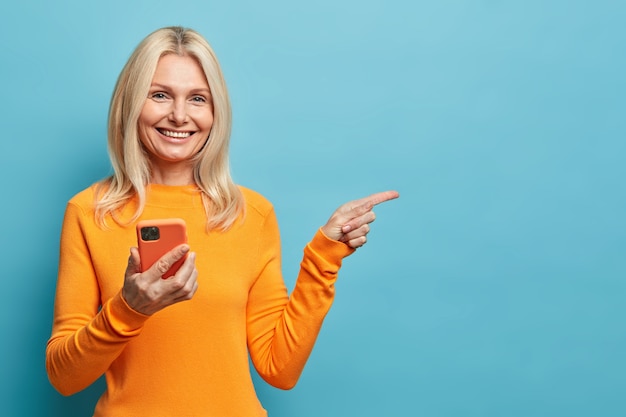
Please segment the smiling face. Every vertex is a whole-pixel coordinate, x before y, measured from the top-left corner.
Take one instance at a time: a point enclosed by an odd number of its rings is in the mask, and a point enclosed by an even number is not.
[[[140,139],[148,153],[151,162],[153,182],[174,185],[193,184],[193,164],[191,160],[205,145],[213,124],[213,108],[210,90],[203,69],[193,57],[168,54],[159,59],[147,98],[138,120],[138,130]]]

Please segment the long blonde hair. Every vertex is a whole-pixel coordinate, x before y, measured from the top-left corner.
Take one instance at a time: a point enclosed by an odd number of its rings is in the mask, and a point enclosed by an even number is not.
[[[135,49],[120,74],[111,99],[108,124],[108,150],[114,173],[99,184],[96,194],[96,222],[102,227],[106,227],[106,217],[110,214],[116,222],[134,222],[141,214],[146,204],[146,190],[151,178],[150,162],[142,146],[138,132],[138,119],[144,105],[159,59],[166,54],[188,55],[197,60],[206,76],[211,92],[213,103],[214,120],[207,143],[194,159],[194,180],[201,193],[207,218],[207,229],[228,229],[243,211],[243,196],[231,178],[228,157],[231,128],[231,108],[225,81],[215,54],[208,42],[196,31],[181,27],[165,27],[150,33]],[[118,212],[136,197],[137,206],[131,218],[125,220],[119,219]]]

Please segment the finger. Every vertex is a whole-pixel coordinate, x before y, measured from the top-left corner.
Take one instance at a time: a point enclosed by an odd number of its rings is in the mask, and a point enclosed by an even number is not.
[[[342,232],[345,234],[358,229],[366,224],[372,223],[376,218],[376,214],[372,211],[368,211],[361,215],[348,220],[341,228]]]
[[[195,266],[195,259],[196,255],[194,252],[190,252],[184,263],[178,271],[175,276],[168,280],[170,289],[173,289],[172,296],[173,300],[177,302],[191,299],[195,293],[198,287],[197,276],[198,276],[198,272]]]
[[[365,236],[369,233],[370,229],[369,223],[365,223],[355,230],[352,231],[343,235],[339,240],[345,243],[346,243],[352,240]]]
[[[172,294],[175,302],[190,300],[196,292],[198,288],[198,284],[197,277],[198,273],[195,267],[192,272],[179,290]]]
[[[384,192],[376,193],[364,198],[348,202],[337,209],[331,216],[326,225],[322,226],[322,232],[328,237],[335,240],[340,240],[344,234],[359,227],[364,223],[371,223],[376,217],[366,217],[372,212],[372,208],[376,205],[389,200],[394,199],[399,197],[399,193],[395,191],[386,191]],[[366,216],[365,218],[361,219],[362,216]]]
[[[399,192],[391,190],[373,194],[367,197],[356,200],[351,203],[352,207],[362,207],[367,208],[367,211],[372,209],[375,206],[382,203],[399,197]]]
[[[367,240],[366,236],[360,236],[360,237],[352,239],[346,242],[345,243],[349,246],[355,249],[362,247],[367,241]]]
[[[176,247],[164,255],[151,266],[145,273],[154,278],[159,278],[163,276],[172,266],[175,263],[182,258],[188,253],[190,248],[187,244],[183,244]]]
[[[180,275],[187,276],[191,274],[195,269],[196,252],[189,252],[187,257],[177,272],[176,275]]]
[[[194,280],[197,275],[197,270],[195,264],[196,256],[196,252],[189,252],[187,257],[174,276],[167,280],[171,282],[171,288],[175,288],[174,293],[185,287],[189,282]]]
[[[399,193],[395,191],[386,191],[384,192],[376,193],[364,198],[347,203],[348,210],[343,213],[343,222],[345,223],[365,214],[372,210],[374,206],[399,197]]]

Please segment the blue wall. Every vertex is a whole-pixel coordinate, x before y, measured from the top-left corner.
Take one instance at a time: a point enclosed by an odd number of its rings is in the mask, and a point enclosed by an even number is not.
[[[626,416],[625,249],[626,157],[626,5],[619,1],[478,1],[318,0],[314,2],[270,1],[167,1],[24,1],[4,5],[0,13],[1,147],[3,284],[0,294],[2,414],[9,416],[50,416],[89,415],[103,384],[65,399],[49,386],[44,367],[44,349],[50,330],[60,228],[65,202],[75,193],[109,173],[105,142],[107,105],[117,74],[139,39],[160,26],[179,24],[196,28],[210,40],[220,57],[231,91],[235,117],[231,164],[236,180],[265,194],[276,206],[283,237],[285,280],[292,287],[303,245],[340,203],[391,187],[401,191],[402,199],[380,206],[369,244],[345,262],[335,303],[298,387],[285,393],[258,382],[258,393],[271,416]]]

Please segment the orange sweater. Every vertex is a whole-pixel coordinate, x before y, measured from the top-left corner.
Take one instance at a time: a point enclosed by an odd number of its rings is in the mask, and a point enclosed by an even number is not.
[[[197,255],[199,289],[192,300],[176,304],[149,316],[134,311],[123,300],[121,293],[130,247],[136,245],[135,224],[120,227],[110,220],[107,231],[96,226],[93,212],[94,188],[88,188],[71,199],[67,206],[61,237],[60,261],[52,333],[47,346],[46,363],[50,381],[62,394],[69,395],[84,389],[102,375],[106,375],[107,389],[96,405],[94,416],[204,416],[267,416],[253,389],[249,366],[248,353],[260,375],[273,386],[289,390],[297,382],[334,297],[334,283],[343,258],[353,252],[346,244],[328,239],[320,230],[305,248],[300,273],[290,298],[281,275],[279,233],[275,214],[270,203],[257,193],[242,187],[246,202],[246,217],[226,232],[206,232],[204,211],[199,194],[193,186],[179,187],[152,185],[148,191],[148,200],[141,219],[180,217],[187,221],[189,246]]]

